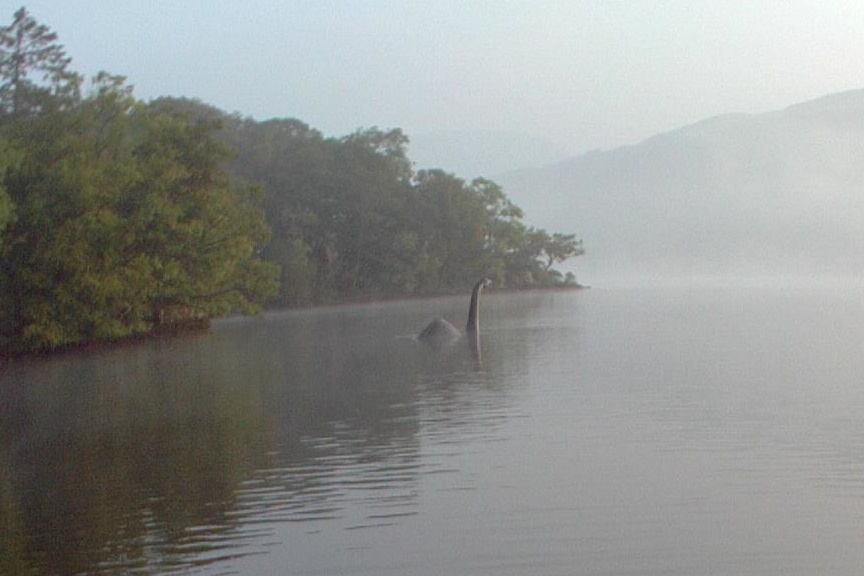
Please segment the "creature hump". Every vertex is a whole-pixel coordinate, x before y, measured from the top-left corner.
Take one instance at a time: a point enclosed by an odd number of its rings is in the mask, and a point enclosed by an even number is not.
[[[440,343],[454,340],[462,337],[462,332],[445,319],[439,317],[430,322],[417,336],[418,340],[434,343]],[[474,335],[479,333],[479,317],[480,295],[483,289],[491,284],[491,280],[484,278],[476,283],[472,291],[471,295],[465,332]]]
[[[416,337],[420,340],[430,342],[442,342],[459,338],[462,334],[458,329],[445,319],[438,317],[431,321]]]

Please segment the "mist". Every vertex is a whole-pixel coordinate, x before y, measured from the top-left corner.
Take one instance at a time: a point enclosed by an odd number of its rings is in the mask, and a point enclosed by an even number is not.
[[[754,115],[734,114],[720,116],[652,137],[636,145],[583,154],[545,167],[512,171],[497,176],[515,202],[523,206],[536,226],[574,232],[585,240],[586,256],[573,264],[584,282],[646,281],[661,278],[719,279],[858,278],[864,258],[864,237],[861,232],[864,215],[864,164],[864,90],[831,95],[774,112]]]

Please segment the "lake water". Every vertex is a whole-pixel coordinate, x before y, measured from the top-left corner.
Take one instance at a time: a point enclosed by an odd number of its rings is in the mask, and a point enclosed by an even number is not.
[[[859,575],[864,564],[864,289],[853,287],[702,287],[696,288],[596,289],[574,292],[488,295],[483,301],[480,355],[464,341],[446,349],[430,349],[409,338],[437,313],[462,322],[468,297],[269,314],[262,318],[222,321],[206,334],[9,363],[0,372],[0,574],[478,575]]]

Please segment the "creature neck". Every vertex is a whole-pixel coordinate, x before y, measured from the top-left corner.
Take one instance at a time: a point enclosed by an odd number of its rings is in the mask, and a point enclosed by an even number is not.
[[[466,332],[479,332],[479,305],[480,293],[483,287],[484,283],[482,280],[474,286],[471,297],[466,328]]]

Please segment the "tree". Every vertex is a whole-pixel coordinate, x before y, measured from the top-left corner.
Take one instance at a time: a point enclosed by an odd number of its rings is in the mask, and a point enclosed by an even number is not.
[[[409,293],[418,284],[411,267],[415,266],[414,238],[406,228],[406,192],[411,174],[411,166],[405,154],[407,139],[399,130],[383,131],[375,128],[360,130],[341,138],[328,138],[296,119],[275,119],[262,122],[229,117],[224,119],[223,140],[238,148],[238,155],[230,165],[233,173],[246,180],[260,183],[265,191],[264,207],[273,238],[262,255],[281,266],[282,274],[279,304],[290,305],[329,301],[343,297],[368,297]],[[176,102],[177,106],[188,107],[190,103]],[[208,111],[205,107],[199,111],[205,118]]]
[[[14,214],[14,207],[10,198],[5,188],[0,180],[0,250],[2,250],[3,238],[6,227],[12,222]],[[0,174],[6,171],[13,163],[15,154],[8,144],[5,140],[0,140]]]
[[[395,274],[400,278],[394,281],[394,270],[403,265],[406,190],[410,182],[411,170],[410,163],[405,154],[407,139],[400,130],[383,131],[374,128],[358,131],[337,141],[331,141],[332,159],[326,179],[327,205],[320,205],[319,214],[329,233],[338,232],[332,243],[337,260],[335,280],[345,293],[356,296],[400,295],[405,279],[402,272]]]
[[[15,12],[13,22],[8,26],[0,28],[0,108],[7,115],[14,117],[37,112],[63,98],[78,99],[81,77],[67,70],[71,60],[57,41],[58,36],[45,25],[39,24],[23,7]]]
[[[219,122],[190,120],[188,116],[155,112],[139,107],[133,116],[142,135],[132,153],[140,172],[139,184],[129,192],[126,200],[133,211],[130,215],[135,244],[150,263],[155,292],[153,302],[157,316],[167,310],[183,310],[197,317],[209,318],[237,311],[248,313],[258,311],[260,299],[273,294],[276,289],[277,267],[260,260],[261,249],[271,235],[260,206],[262,195],[259,187],[233,184],[223,168],[232,151],[214,137]]]
[[[550,238],[544,231],[545,237],[543,247],[543,251],[546,261],[545,270],[549,271],[555,263],[562,263],[570,258],[579,256],[584,254],[582,240],[576,240],[573,234],[554,233]]]
[[[494,277],[497,286],[549,286],[559,284],[562,278],[552,267],[579,252],[573,236],[552,235],[525,225],[523,211],[509,199],[499,184],[481,177],[469,183],[442,170],[423,170],[415,174],[406,153],[408,138],[399,130],[362,129],[341,138],[328,138],[297,119],[274,119],[261,122],[222,113],[211,106],[192,100],[162,98],[149,106],[162,112],[181,111],[201,121],[219,121],[223,127],[218,135],[239,152],[229,166],[234,176],[263,186],[266,217],[274,236],[261,255],[281,267],[281,291],[276,304],[290,306],[355,298],[446,292],[468,288],[481,274]]]
[[[451,291],[469,286],[479,277],[488,273],[487,229],[489,221],[484,197],[459,178],[449,173],[437,170],[420,170],[415,176],[411,192],[411,228],[419,234],[418,243],[421,248],[419,262],[422,267],[422,285],[431,292]]]
[[[138,260],[126,256],[124,217],[118,205],[119,194],[139,179],[131,154],[132,134],[128,113],[135,104],[130,93],[102,83],[95,94],[73,110],[48,112],[21,118],[5,126],[5,133],[22,157],[5,175],[5,184],[16,207],[16,218],[10,227],[2,250],[0,293],[9,298],[2,307],[6,313],[2,329],[6,348],[27,349],[51,348],[91,339],[120,337],[148,330],[148,301],[150,286]]]
[[[275,291],[276,267],[259,260],[260,250],[268,235],[257,188],[234,186],[222,168],[228,152],[213,136],[213,123],[197,123],[184,117],[152,112],[135,100],[122,78],[100,74],[93,93],[73,108],[19,118],[5,126],[5,132],[22,157],[6,172],[5,183],[17,210],[0,253],[0,321],[0,348],[19,350],[49,349],[92,340],[115,339],[149,331],[161,323],[203,319],[235,311],[254,311],[258,301]]]

